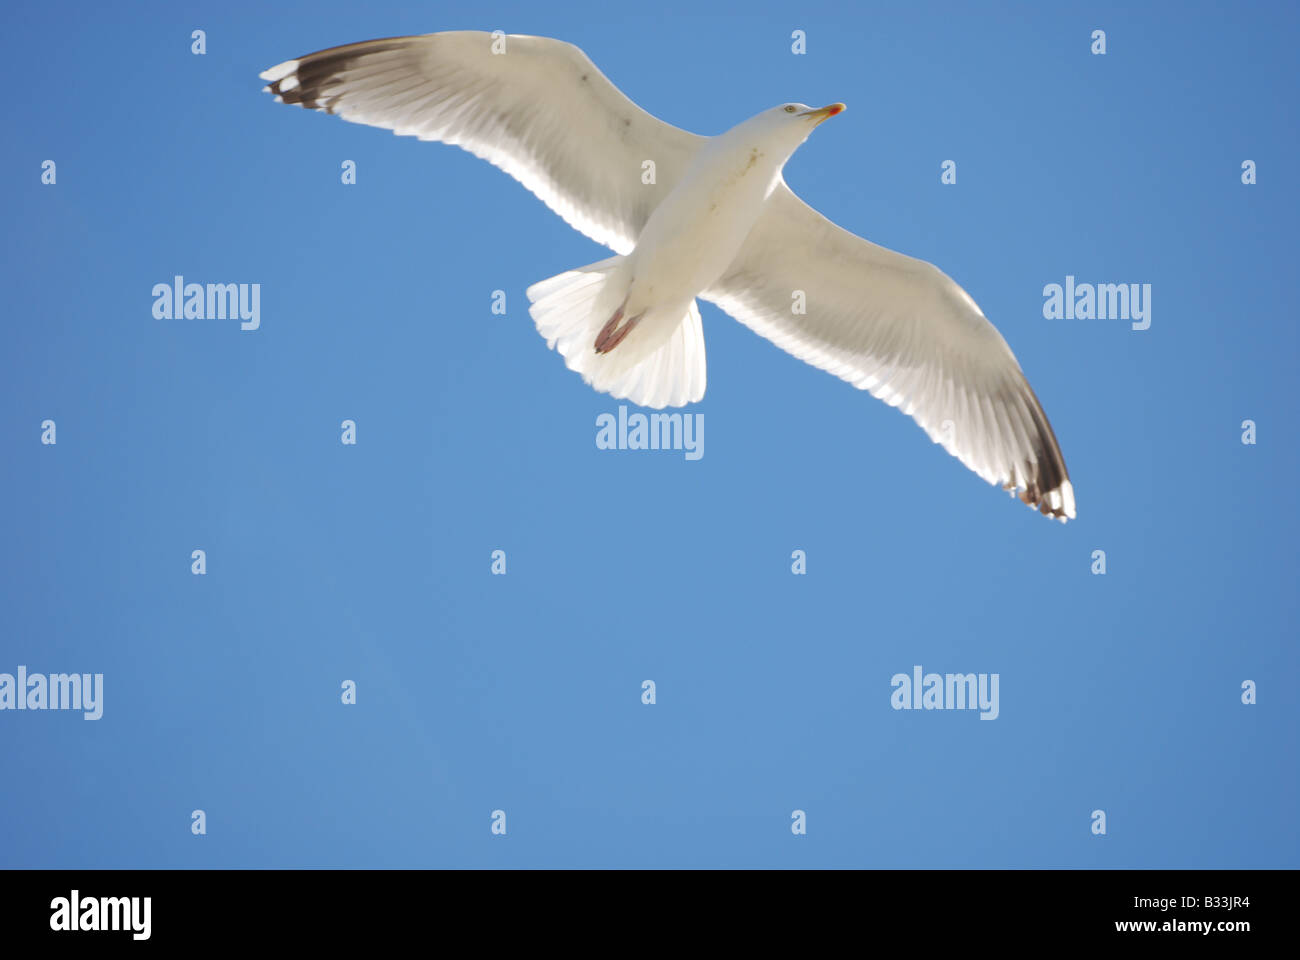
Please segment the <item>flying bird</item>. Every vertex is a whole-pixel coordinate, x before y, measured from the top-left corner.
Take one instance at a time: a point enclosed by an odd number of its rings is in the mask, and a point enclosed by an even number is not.
[[[783,165],[817,125],[845,110],[841,102],[818,108],[788,102],[763,111],[716,137],[699,136],[658,120],[623,95],[578,47],[553,38],[465,31],[375,40],[334,47],[281,63],[260,74],[278,101],[341,116],[346,120],[460,146],[512,175],[575,228],[616,254],[529,286],[530,313],[540,334],[592,388],[646,407],[681,406],[702,399],[706,384],[705,348],[697,297],[713,303],[787,352],[857,386],[914,418],[929,436],[978,475],[1061,521],[1075,517],[1074,494],[1054,432],[1011,350],[971,297],[935,265],[880,247],[835,225],[797,197],[783,180]]]

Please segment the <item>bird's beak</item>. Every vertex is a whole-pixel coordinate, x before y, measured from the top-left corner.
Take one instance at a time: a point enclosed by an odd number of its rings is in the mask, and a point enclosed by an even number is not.
[[[808,117],[814,120],[816,125],[831,117],[847,109],[844,103],[837,102],[819,109],[805,111],[801,116]]]

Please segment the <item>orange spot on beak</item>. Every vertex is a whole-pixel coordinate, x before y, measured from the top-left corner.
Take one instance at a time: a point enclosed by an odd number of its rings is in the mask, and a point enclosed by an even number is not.
[[[842,112],[846,109],[845,103],[837,102],[819,109],[807,111],[802,115],[815,119],[816,123],[819,124],[830,117]]]

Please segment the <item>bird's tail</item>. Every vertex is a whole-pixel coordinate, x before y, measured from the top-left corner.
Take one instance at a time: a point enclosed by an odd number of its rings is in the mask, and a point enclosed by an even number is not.
[[[625,258],[616,256],[544,280],[527,288],[531,317],[550,348],[559,350],[569,368],[576,371],[595,389],[646,407],[680,406],[702,399],[706,387],[706,368],[702,326],[698,309],[693,299],[684,314],[674,308],[672,316],[647,310],[635,316],[626,316],[627,282],[619,268]]]

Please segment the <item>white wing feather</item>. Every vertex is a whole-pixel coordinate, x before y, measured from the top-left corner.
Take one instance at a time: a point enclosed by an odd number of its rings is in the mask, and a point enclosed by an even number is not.
[[[1024,502],[1062,520],[1075,517],[1074,493],[1053,430],[1008,345],[965,291],[933,265],[880,247],[838,227],[802,201],[780,181],[732,266],[703,296],[789,353],[862,388],[914,418],[931,437],[985,480],[1019,493]],[[806,314],[795,314],[793,296],[795,290],[806,292]]]
[[[277,99],[406,135],[458,145],[511,174],[577,230],[621,254],[629,253],[652,210],[672,189],[705,139],[658,120],[623,95],[576,46],[550,38],[462,31],[368,41],[332,48],[282,63],[260,74]],[[642,183],[643,162],[655,162],[655,184]]]

